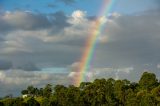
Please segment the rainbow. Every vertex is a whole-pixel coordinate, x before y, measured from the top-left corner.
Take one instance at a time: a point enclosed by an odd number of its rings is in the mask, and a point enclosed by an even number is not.
[[[89,70],[90,66],[90,63],[93,56],[97,40],[97,38],[100,34],[103,28],[103,23],[99,20],[97,20],[94,27],[91,31],[91,33],[88,38],[86,42],[85,48],[84,52],[80,61],[80,66],[79,64],[78,73],[79,71],[78,75],[75,76],[74,80],[74,84],[75,86],[79,86],[79,85],[83,80],[84,82],[84,76],[86,71]],[[111,11],[112,10],[114,5],[116,1],[117,0],[103,0],[104,2],[103,1],[102,7],[99,13],[99,16],[108,16]]]

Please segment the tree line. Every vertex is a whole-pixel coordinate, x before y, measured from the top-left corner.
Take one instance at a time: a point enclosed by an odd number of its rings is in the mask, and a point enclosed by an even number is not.
[[[25,89],[21,91],[22,95],[26,97],[6,98],[4,98],[0,100],[0,106],[160,106],[160,83],[156,77],[155,73],[144,72],[141,77],[139,81],[140,82],[130,82],[130,81],[126,79],[122,80],[114,80],[113,78],[105,79],[96,79],[92,82],[82,82],[77,88],[73,85],[67,86],[61,85],[57,85],[53,87],[51,86],[53,85],[48,84],[43,88],[37,88],[33,86],[29,86]]]

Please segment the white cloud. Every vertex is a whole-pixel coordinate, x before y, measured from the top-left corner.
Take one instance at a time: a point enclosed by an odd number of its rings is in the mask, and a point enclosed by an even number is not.
[[[157,68],[160,69],[160,64],[157,64]]]
[[[107,17],[112,18],[117,18],[121,16],[122,15],[116,12],[114,12],[107,15],[109,16]]]
[[[47,73],[36,71],[32,72],[28,72],[21,70],[11,70],[7,71],[0,71],[0,80],[1,86],[0,93],[1,91],[1,96],[4,95],[8,94],[7,90],[10,91],[17,91],[15,92],[10,92],[16,95],[17,93],[19,94],[21,89],[26,89],[27,86],[32,85],[37,86],[35,87],[40,87],[44,86],[49,83],[52,84],[61,84],[68,85],[70,83],[68,78],[67,75],[68,74],[59,74],[51,73]],[[6,92],[3,92],[4,91]]]
[[[83,73],[79,72],[78,68],[80,68],[79,65],[80,67],[80,63],[78,62],[76,62],[72,64],[71,65],[69,69],[71,71],[68,75],[69,78],[74,79],[74,80],[80,76],[80,74],[83,74],[84,81],[92,81],[97,78],[106,78],[106,79],[111,77],[117,79],[123,79],[128,77],[131,73],[132,71],[133,73],[134,69],[133,67],[129,67],[115,68],[111,67],[101,68],[92,68],[89,70],[85,70],[85,72]]]
[[[71,72],[76,72],[80,70],[78,70],[80,67],[80,62],[75,62],[69,66],[69,70],[73,71]],[[71,76],[75,73],[70,73],[72,74],[68,76]]]
[[[122,78],[127,78],[131,80],[137,79],[142,71],[141,65],[146,63],[153,64],[157,64],[156,69],[159,68],[159,65],[157,65],[160,61],[159,56],[160,44],[159,42],[160,38],[159,34],[160,24],[156,24],[160,22],[160,15],[149,15],[129,16],[121,15],[117,13],[110,14],[108,17],[104,16],[93,19],[89,19],[86,12],[79,10],[75,10],[70,16],[66,16],[63,12],[58,12],[49,17],[51,19],[45,18],[49,16],[47,16],[40,14],[34,14],[30,12],[22,12],[24,11],[16,12],[7,12],[0,15],[0,30],[3,34],[0,34],[0,59],[9,61],[13,62],[13,67],[24,65],[26,63],[32,63],[39,68],[43,68],[46,64],[53,68],[53,66],[60,67],[67,67],[71,72],[66,75],[48,74],[44,74],[32,72],[27,72],[20,70],[15,69],[11,71],[0,71],[0,80],[3,87],[3,92],[9,92],[4,88],[9,88],[10,85],[14,90],[19,89],[16,87],[12,87],[16,84],[23,87],[31,84],[42,85],[48,82],[58,83],[65,84],[69,83],[70,78],[77,76],[80,73],[76,71],[79,66],[79,62],[72,63],[80,59],[85,47],[84,46],[86,41],[88,37],[97,27],[95,22],[100,21],[104,25],[100,34],[97,39],[97,43],[92,62],[92,69],[85,73],[85,80],[92,80],[96,78],[108,78],[110,77],[124,79]],[[113,67],[121,67],[119,68],[111,68]],[[134,66],[134,70],[132,67],[129,66]],[[158,73],[157,70],[154,71]],[[67,66],[71,64],[71,66]]]
[[[121,73],[129,75],[132,70],[133,72],[134,68],[132,67],[128,67],[126,68],[121,68],[116,70],[115,74],[115,78],[116,80],[120,79],[120,78],[119,74],[123,74]]]
[[[71,18],[69,22],[73,24],[79,24],[85,21],[86,21],[86,12],[85,11],[77,10],[73,12],[71,16]]]

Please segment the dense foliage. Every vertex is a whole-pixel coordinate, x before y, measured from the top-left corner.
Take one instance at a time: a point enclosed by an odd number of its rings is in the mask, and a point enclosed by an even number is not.
[[[145,72],[144,72],[140,79],[138,83],[127,81],[129,80],[115,80],[111,78],[107,79],[97,79],[92,82],[83,82],[77,87],[71,85],[67,87],[62,85],[57,85],[53,88],[52,89],[52,85],[48,84],[43,88],[36,88],[32,86],[27,86],[29,87],[21,92],[23,96],[26,95],[26,97],[10,98],[12,97],[5,98],[1,100],[0,101],[0,106],[160,106],[160,84],[157,79],[155,75],[156,74]]]

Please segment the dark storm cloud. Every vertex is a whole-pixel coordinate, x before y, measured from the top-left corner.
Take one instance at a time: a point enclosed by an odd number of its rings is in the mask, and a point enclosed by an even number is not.
[[[0,71],[0,81],[6,85],[0,92],[8,92],[4,89],[8,87],[9,88],[18,89],[17,87],[22,85],[22,87],[31,83],[41,85],[47,82],[55,81],[54,84],[60,82],[65,84],[66,81],[67,85],[69,80],[67,75],[52,75],[51,77],[49,72],[46,76],[44,74],[38,75],[39,70],[44,66],[59,67],[65,67],[70,65],[75,62],[78,62],[84,50],[84,44],[87,39],[88,32],[92,31],[89,29],[91,24],[96,19],[85,17],[79,10],[79,12],[67,17],[63,12],[57,12],[48,16],[38,15],[33,16],[36,19],[29,18],[30,20],[39,20],[38,16],[45,17],[46,26],[43,28],[37,25],[41,25],[38,21],[33,25],[28,21],[24,22],[27,16],[32,17],[34,14],[27,12],[25,12],[21,15],[11,13],[7,13],[4,15],[0,15],[0,19],[3,25],[4,26],[0,25],[0,28],[4,30],[8,27],[8,33],[3,33],[5,40],[3,43],[1,41],[0,50],[1,48],[0,57],[4,60],[9,60],[13,62],[14,70],[9,72],[5,71]],[[156,65],[160,63],[160,35],[159,37],[160,29],[160,15],[158,11],[152,12],[148,11],[148,12],[144,14],[140,13],[137,15],[118,15],[114,14],[115,17],[110,18],[107,23],[105,23],[106,26],[99,37],[103,36],[107,37],[107,41],[103,43],[97,41],[96,49],[94,52],[94,56],[92,61],[93,69],[96,67],[101,68],[96,70],[93,77],[95,78],[108,77],[112,76],[116,78],[127,78],[131,80],[137,80],[144,69],[148,70],[152,70],[158,75],[159,70]],[[5,64],[10,64],[2,62],[3,69],[8,69],[12,66],[3,65]],[[28,22],[29,26],[27,30],[26,24]],[[105,67],[111,67],[111,69],[105,69]],[[92,76],[92,73],[88,73],[88,76]],[[13,29],[11,25],[15,26]],[[15,88],[15,84],[18,85]],[[32,14],[31,16],[28,14]]]
[[[33,63],[30,62],[22,64],[20,66],[16,67],[16,69],[20,69],[26,71],[40,71],[40,69]]]
[[[12,67],[12,62],[4,60],[0,60],[0,70],[3,70],[1,71],[6,70],[13,68]]]
[[[154,11],[154,14],[152,11],[150,14],[149,10],[147,13],[136,16],[127,16],[123,15],[115,19],[111,22],[107,24],[106,32],[105,32],[107,37],[108,35],[108,40],[106,44],[103,44],[99,45],[95,51],[96,56],[94,60],[93,61],[95,68],[99,63],[99,67],[103,67],[108,66],[120,68],[125,67],[133,67],[134,69],[127,75],[132,77],[126,77],[125,73],[124,75],[119,73],[119,78],[127,78],[133,81],[137,81],[140,76],[144,71],[148,71],[156,73],[158,75],[160,75],[159,72],[159,68],[158,70],[156,65],[160,63],[160,46],[159,48],[160,42],[160,38],[159,34],[160,30],[160,16],[159,12]]]
[[[51,26],[51,24],[48,20],[46,16],[41,14],[34,14],[30,12],[16,11],[12,12],[8,12],[1,14],[0,19],[1,24],[0,25],[0,30],[1,32],[6,31],[14,30],[18,29],[19,31],[19,29],[26,30],[33,30],[37,29],[46,28],[50,26]]]
[[[17,52],[13,57],[12,53],[8,56],[4,58],[9,59],[17,62],[15,63],[13,63],[16,68],[25,70],[26,72],[29,68],[30,71],[40,71],[41,68],[44,68],[42,67],[38,67],[37,63],[38,64],[45,64],[50,66],[59,67],[65,67],[70,64],[72,64],[75,60],[76,59],[80,58],[80,55],[79,48],[73,46],[69,47],[70,46],[62,45],[60,46],[55,44],[49,45],[48,44],[48,49],[46,44],[46,46],[42,45],[38,45],[42,48],[39,48],[35,45],[33,49],[35,49],[33,53]],[[26,64],[31,62],[32,63],[30,67],[30,63],[29,65]],[[34,67],[31,67],[33,65]],[[52,47],[49,47],[50,46]],[[26,65],[28,66],[25,66]],[[36,69],[35,67],[36,66]]]
[[[112,32],[110,36],[112,40],[113,38],[113,42],[108,43],[107,47],[111,49],[108,51],[112,51],[118,59],[119,58],[125,59],[136,62],[134,64],[139,61],[140,62],[156,62],[160,61],[156,59],[158,59],[160,55],[159,56],[160,49],[159,44],[160,46],[159,39],[160,41],[159,31],[160,25],[156,23],[158,23],[160,22],[159,17],[160,19],[160,15],[156,16],[154,15],[152,16],[149,15],[145,16],[128,16],[122,17],[115,21],[119,24],[120,29]]]
[[[108,42],[103,44],[97,45],[97,50],[95,50],[96,54],[95,66],[106,66],[111,65],[122,66],[128,66],[137,64],[141,64],[152,63],[157,64],[160,60],[159,50],[160,50],[159,44],[160,36],[159,38],[160,20],[160,14],[153,14],[148,11],[146,14],[136,16],[132,16],[122,15],[116,18],[110,18],[111,22],[107,23],[106,31],[102,32],[103,36],[108,36]],[[82,50],[86,40],[86,35],[88,35],[87,31],[88,31],[86,26],[90,24],[89,21],[93,21],[95,20],[86,18],[88,21],[83,21],[79,24],[77,23],[73,26],[67,22],[70,17],[67,17],[64,13],[59,11],[49,16],[47,23],[49,22],[53,24],[45,29],[52,29],[47,32],[42,31],[44,30],[39,29],[37,33],[36,29],[29,33],[27,31],[23,31],[16,33],[10,32],[13,37],[10,38],[13,43],[15,37],[23,39],[25,46],[23,49],[27,48],[27,50],[31,50],[31,53],[25,54],[26,51],[19,53],[21,52],[16,51],[13,57],[9,51],[8,53],[11,55],[5,58],[12,58],[12,61],[16,60],[22,62],[25,60],[30,61],[36,64],[40,62],[46,63],[50,63],[54,65],[63,66],[70,64],[76,60],[81,56]],[[68,32],[64,32],[63,28],[67,28]],[[54,41],[46,41],[51,38]],[[48,35],[50,37],[45,40]],[[19,50],[19,46],[15,48]],[[58,31],[61,34],[57,34]],[[12,21],[16,19],[14,19],[14,17]],[[32,57],[34,58],[27,58]],[[23,36],[20,35],[23,34]],[[2,47],[5,48],[5,46]],[[87,17],[82,17],[85,18]],[[14,44],[9,44],[12,45]],[[15,44],[18,45],[20,44]]]
[[[1,33],[4,33],[15,30],[33,30],[48,29],[50,28],[54,30],[55,31],[59,30],[59,31],[65,27],[66,27],[70,24],[68,23],[67,22],[67,18],[63,12],[57,12],[53,14],[48,16],[43,14],[38,14],[32,13],[28,11],[15,11],[13,12],[9,12],[1,13],[0,18],[0,29]]]
[[[51,14],[50,15],[50,19],[53,25],[52,28],[53,26],[53,32],[52,33],[58,32],[62,30],[66,27],[70,26],[71,25],[67,22],[68,18],[63,11],[58,11],[58,12]]]

